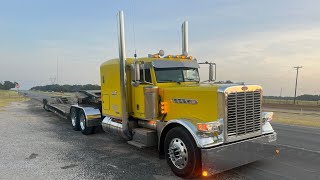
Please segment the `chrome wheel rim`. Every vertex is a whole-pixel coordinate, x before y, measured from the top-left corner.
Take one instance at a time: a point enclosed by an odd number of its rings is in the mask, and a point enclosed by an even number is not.
[[[80,117],[80,126],[82,130],[85,130],[85,118],[83,114],[81,114]]]
[[[173,138],[175,139],[172,139],[169,145],[169,157],[174,166],[178,168],[178,169],[182,169],[187,165],[188,159],[188,153],[187,148],[183,141],[182,140],[178,138]]]
[[[76,114],[74,110],[73,110],[71,114],[71,118],[72,126],[74,126],[75,128],[76,124]]]

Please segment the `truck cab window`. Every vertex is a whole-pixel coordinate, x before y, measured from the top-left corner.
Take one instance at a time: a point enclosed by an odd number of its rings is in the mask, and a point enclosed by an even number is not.
[[[152,82],[151,78],[150,69],[145,69],[145,81],[148,82]],[[140,73],[140,78],[142,82],[143,80],[143,71],[141,68]]]

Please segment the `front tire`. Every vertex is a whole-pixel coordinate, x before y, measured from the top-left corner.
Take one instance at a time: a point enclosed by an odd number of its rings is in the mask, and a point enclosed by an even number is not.
[[[80,110],[79,115],[80,127],[80,131],[81,129],[82,134],[87,135],[89,135],[93,133],[94,131],[94,127],[88,127],[87,124],[87,120],[85,114],[82,110]]]
[[[165,156],[168,164],[176,175],[185,178],[193,178],[199,176],[201,171],[201,158],[200,151],[197,146],[193,138],[189,132],[183,127],[175,127],[169,131],[165,138],[164,146],[165,150]]]

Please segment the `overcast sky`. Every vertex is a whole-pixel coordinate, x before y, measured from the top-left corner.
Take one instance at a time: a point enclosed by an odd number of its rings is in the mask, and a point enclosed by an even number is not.
[[[178,1],[166,0],[158,1],[92,0],[88,1],[72,0],[0,0],[0,81],[8,80],[20,82],[22,88],[26,89],[32,86],[50,84],[57,75],[57,58],[59,70],[58,84],[83,84],[90,83],[99,84],[99,65],[107,60],[118,56],[116,15],[118,10],[124,10],[127,48],[127,55],[132,57],[136,48],[139,58],[163,49],[168,54],[177,54],[181,52],[180,33],[180,25],[185,20],[189,21],[189,53],[200,61],[212,61],[217,63],[218,71],[218,80],[228,80],[258,84],[263,86],[266,95],[279,95],[281,87],[282,95],[293,96],[294,92],[295,74],[293,67],[299,65],[303,66],[300,72],[299,80],[298,95],[306,93],[313,94],[320,94],[320,5],[320,1],[296,0],[269,0],[261,1],[251,0],[217,1],[213,0],[193,1],[182,0]],[[202,75],[203,80],[207,77]]]

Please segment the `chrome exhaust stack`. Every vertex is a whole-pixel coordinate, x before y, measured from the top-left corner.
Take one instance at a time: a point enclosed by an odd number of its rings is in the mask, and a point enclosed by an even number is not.
[[[182,55],[188,56],[188,21],[185,21],[182,25]]]
[[[132,135],[130,131],[129,132],[128,114],[127,110],[126,93],[126,78],[125,65],[126,57],[125,42],[124,21],[124,15],[123,11],[119,11],[117,15],[118,27],[118,43],[120,67],[120,81],[121,101],[122,117],[120,121],[116,119],[108,117],[105,117],[102,123],[102,126],[105,132],[115,132],[120,135],[124,138],[128,140],[132,140]]]

